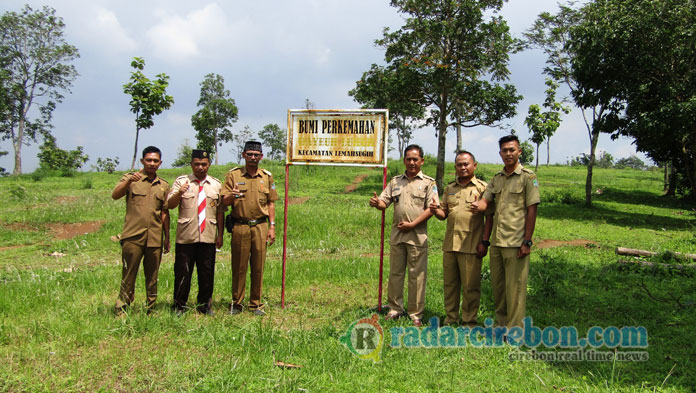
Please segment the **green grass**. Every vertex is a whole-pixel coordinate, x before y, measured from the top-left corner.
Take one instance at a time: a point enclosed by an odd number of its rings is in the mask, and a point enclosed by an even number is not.
[[[693,278],[662,269],[627,268],[616,264],[615,246],[692,253],[696,250],[696,210],[686,202],[661,196],[661,173],[630,170],[595,169],[594,188],[602,188],[591,209],[583,207],[585,168],[555,166],[538,168],[542,201],[534,239],[537,244],[545,240],[570,241],[582,239],[592,243],[532,250],[527,309],[536,326],[576,326],[583,336],[591,326],[646,326],[649,335],[648,362],[576,362],[508,361],[511,348],[408,349],[384,347],[379,364],[357,358],[339,341],[352,322],[372,315],[377,299],[380,212],[367,206],[368,197],[382,188],[382,169],[327,167],[290,167],[290,197],[301,201],[288,209],[288,250],[286,308],[280,309],[284,165],[269,163],[279,189],[277,244],[270,247],[263,287],[268,316],[258,319],[247,313],[233,317],[225,315],[232,294],[228,243],[217,258],[213,319],[189,313],[179,318],[169,312],[173,290],[173,254],[165,255],[160,270],[159,297],[154,316],[143,313],[144,285],[141,273],[136,288],[136,305],[126,319],[116,319],[112,311],[120,277],[120,247],[109,238],[121,232],[125,201],[111,201],[110,193],[121,174],[80,173],[72,177],[46,177],[36,180],[31,175],[0,179],[0,321],[0,391],[293,391],[391,391],[564,391],[675,392],[694,391],[696,346],[691,335],[696,324],[696,284]],[[425,317],[443,316],[441,246],[446,224],[433,218],[429,224],[430,246]],[[101,222],[100,230],[60,241],[55,238],[58,226],[88,221]],[[493,316],[493,303],[485,259],[480,320]],[[500,165],[480,164],[478,172],[488,180],[500,169]],[[408,321],[380,321],[390,343],[389,328],[409,325]],[[170,181],[188,169],[166,169],[159,174]],[[344,191],[357,175],[367,175],[352,193]],[[211,174],[222,180],[228,167],[212,167]],[[391,161],[389,174],[401,173],[402,165]],[[277,361],[303,366],[297,369],[275,367]],[[424,172],[434,174],[434,165],[426,165]],[[387,226],[391,225],[391,208],[386,215]],[[56,251],[66,254],[61,257],[48,255]],[[197,296],[194,282],[190,300]]]

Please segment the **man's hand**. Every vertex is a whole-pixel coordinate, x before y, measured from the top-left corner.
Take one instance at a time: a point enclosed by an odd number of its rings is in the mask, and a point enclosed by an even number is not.
[[[517,257],[519,259],[523,258],[531,253],[531,249],[530,247],[526,245],[522,245],[518,250]]]
[[[479,196],[475,194],[474,199],[475,197],[474,202],[471,203],[471,205],[470,210],[473,215],[476,215],[486,210],[487,206],[485,204],[482,208],[481,203],[482,202],[478,200]]]
[[[223,245],[223,235],[221,234],[216,237],[216,241],[215,246],[218,250],[222,249]]]
[[[429,206],[430,212],[434,214],[438,214],[437,213],[439,206],[435,201],[433,197]]]
[[[164,248],[163,253],[165,254],[169,253],[171,246],[170,240],[168,239],[164,239]]]
[[[397,225],[397,229],[401,232],[406,232],[411,231],[414,227],[413,223],[411,222],[406,221],[402,221]]]
[[[128,180],[130,184],[131,183],[136,182],[141,180],[142,178],[142,174],[139,170],[138,172],[133,173]]]
[[[377,192],[373,192],[373,197],[370,198],[369,203],[371,207],[377,207],[379,203],[379,199],[376,193]]]
[[[268,245],[272,245],[275,241],[276,236],[275,231],[275,226],[273,225],[269,225],[268,233],[267,238]]]
[[[187,180],[185,183],[180,186],[179,190],[179,194],[182,195],[188,190],[190,186],[190,182]]]
[[[477,256],[480,258],[482,258],[486,256],[488,251],[488,247],[481,243],[480,242],[477,246]]]

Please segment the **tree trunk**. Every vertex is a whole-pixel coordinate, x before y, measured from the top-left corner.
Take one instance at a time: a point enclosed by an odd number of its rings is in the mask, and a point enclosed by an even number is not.
[[[458,109],[459,109],[457,117],[456,134],[457,142],[456,147],[456,151],[457,153],[462,150],[462,128],[460,123],[461,119],[461,109],[462,111],[461,104]]]
[[[667,192],[669,182],[668,171],[669,164],[666,160],[664,163],[664,167],[663,186],[663,192]]]
[[[538,172],[539,158],[539,143],[537,143],[536,146],[536,157],[535,172]]]
[[[21,160],[21,151],[24,133],[25,122],[24,119],[20,119],[19,121],[17,134],[15,140],[13,140],[14,154],[15,152],[14,158],[15,164],[13,172],[13,175],[19,175],[22,173]]]
[[[138,144],[139,132],[139,128],[136,128],[136,134],[134,151],[134,155],[132,161],[131,167],[131,171],[135,169],[135,165],[137,157]]]
[[[688,135],[683,138],[682,144],[683,154],[683,158],[685,173],[690,186],[691,192],[691,197],[696,199],[696,161],[693,153],[696,152],[696,135],[694,135],[693,143],[689,147],[689,139],[691,135]]]
[[[550,136],[548,136],[547,139],[547,161],[546,166],[548,167],[550,164]]]
[[[441,106],[438,130],[438,142],[437,159],[436,182],[439,191],[444,189],[443,184],[445,165],[446,144],[447,122],[447,116],[445,108],[447,99],[446,94],[443,94],[443,97]]]
[[[217,136],[217,132],[218,131],[214,130],[214,146],[215,152],[214,150],[215,158],[215,164],[217,167],[218,163],[218,145]]]
[[[676,192],[676,168],[675,161],[677,160],[672,159],[671,163],[669,163],[670,169],[670,174],[667,179],[668,181],[668,187],[666,192],[665,193],[666,196],[674,196]]]
[[[591,141],[590,160],[588,164],[587,170],[586,187],[586,192],[585,207],[592,207],[592,182],[593,168],[595,161],[595,153],[599,135],[599,130],[595,130],[594,126],[591,135]]]

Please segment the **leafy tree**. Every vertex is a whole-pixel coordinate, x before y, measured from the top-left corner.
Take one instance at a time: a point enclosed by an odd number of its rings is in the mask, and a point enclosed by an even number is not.
[[[546,111],[542,112],[540,107],[536,104],[530,105],[525,122],[532,134],[531,141],[536,144],[536,151],[537,157],[535,170],[538,171],[539,155],[539,145],[545,141],[547,142],[547,166],[549,165],[550,157],[550,148],[549,144],[551,136],[553,135],[560,125],[561,112],[565,113],[569,113],[569,108],[565,107],[560,102],[556,102],[555,98],[556,90],[559,85],[551,79],[547,78],[545,83],[548,87],[545,92],[546,98],[543,105]]]
[[[696,35],[696,2],[676,0],[596,0],[583,8],[583,22],[571,30],[571,48],[576,55],[572,63],[579,88],[575,100],[585,106],[604,105],[610,110],[604,126],[615,138],[622,135],[634,138],[637,150],[645,152],[655,161],[671,161],[688,182],[691,194],[696,197],[696,129],[693,124],[696,117],[696,47],[693,42]]]
[[[2,167],[0,167],[0,176],[7,176],[8,174],[6,171],[6,169]],[[7,155],[9,153],[6,151],[0,151],[0,157]]]
[[[3,139],[11,139],[14,150],[14,174],[22,174],[21,157],[22,146],[37,141],[37,135],[49,134],[51,116],[56,104],[63,101],[62,91],[68,91],[78,74],[74,66],[70,62],[80,56],[77,48],[67,43],[64,38],[64,24],[62,18],[56,16],[54,8],[45,6],[40,10],[34,10],[26,4],[21,12],[6,12],[0,19],[0,97],[0,133]]]
[[[106,172],[112,174],[116,169],[120,161],[118,157],[113,158],[106,158],[102,159],[100,156],[97,160],[96,165],[92,165],[92,169],[98,172]]]
[[[639,170],[642,170],[646,168],[646,165],[641,159],[634,155],[617,160],[614,166],[619,169],[628,168]]]
[[[526,165],[530,163],[534,160],[534,149],[532,145],[527,141],[523,141],[520,145],[521,153],[519,157],[519,161],[524,165]]]
[[[218,165],[218,146],[222,146],[222,142],[228,142],[232,141],[233,134],[230,128],[234,122],[238,120],[238,109],[234,100],[230,96],[230,91],[225,89],[224,84],[224,78],[220,75],[211,73],[206,75],[200,86],[201,86],[200,97],[197,105],[202,108],[193,115],[191,121],[194,128],[197,132],[197,148],[209,151],[213,153],[215,158],[215,165]]]
[[[40,164],[40,168],[45,169],[59,170],[65,172],[70,172],[79,169],[89,159],[88,155],[84,154],[83,147],[79,146],[74,150],[69,151],[61,149],[57,146],[55,137],[47,133],[44,137],[44,142],[40,147],[40,151],[38,154]]]
[[[138,143],[139,133],[141,129],[150,129],[154,124],[153,117],[170,108],[174,101],[173,97],[166,94],[166,89],[169,84],[169,77],[163,73],[157,74],[155,80],[151,80],[142,73],[145,63],[143,59],[135,56],[130,66],[136,70],[131,72],[130,82],[122,86],[124,93],[131,96],[130,106],[132,111],[135,115],[136,131],[133,160],[130,168],[134,170],[138,152]]]
[[[190,145],[190,141],[187,139],[185,139],[184,143],[179,147],[175,161],[172,164],[173,167],[184,167],[189,165],[192,161],[191,157],[193,148]]]
[[[467,127],[483,125],[495,125],[502,119],[514,115],[516,103],[520,100],[513,85],[498,83],[508,78],[509,72],[507,66],[510,53],[518,49],[518,42],[511,37],[507,23],[497,15],[505,0],[483,0],[479,1],[451,0],[420,1],[416,0],[391,0],[391,4],[406,16],[405,24],[399,30],[391,32],[386,28],[383,37],[375,42],[386,49],[385,60],[391,69],[408,68],[414,79],[410,85],[414,96],[423,107],[431,108],[428,123],[436,125],[438,141],[436,180],[438,187],[442,187],[445,168],[446,138],[447,129],[457,124]]]
[[[580,110],[589,137],[590,147],[589,162],[587,166],[587,174],[585,188],[585,205],[589,207],[592,203],[592,180],[596,149],[600,133],[609,130],[607,124],[609,111],[606,105],[599,103],[589,106],[579,101],[576,95],[579,88],[571,63],[576,54],[570,43],[571,38],[570,33],[571,28],[581,23],[583,19],[582,12],[572,7],[572,5],[559,5],[560,9],[556,15],[546,12],[540,13],[534,24],[525,34],[528,45],[541,49],[547,57],[544,73],[549,76],[555,81],[566,86],[569,90],[576,104]]]
[[[413,121],[422,120],[425,116],[425,109],[421,102],[421,97],[417,95],[418,89],[413,87],[419,84],[418,74],[408,67],[395,64],[385,67],[373,64],[370,70],[364,73],[361,79],[356,82],[356,87],[349,91],[350,95],[365,108],[389,109],[390,130],[395,130],[397,138],[400,157],[403,158],[403,151],[409,143],[414,129],[422,127],[422,125],[415,125]]]
[[[264,144],[270,148],[270,152],[269,155],[271,159],[279,159],[283,156],[287,149],[287,133],[285,129],[281,129],[277,124],[267,124],[258,134],[264,143]]]
[[[250,128],[248,125],[245,125],[243,129],[238,134],[234,135],[232,140],[233,146],[233,151],[237,157],[237,163],[241,164],[242,160],[242,154],[244,146],[247,141],[252,140],[254,136],[254,132]]]

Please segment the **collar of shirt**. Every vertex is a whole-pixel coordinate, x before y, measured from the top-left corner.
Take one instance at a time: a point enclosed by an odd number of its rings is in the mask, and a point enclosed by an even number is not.
[[[467,183],[463,184],[459,181],[459,177],[456,178],[455,182],[462,187],[466,187],[467,185],[471,183],[474,184],[474,180],[476,180],[475,174]]]
[[[207,174],[206,177],[202,182],[199,182],[199,179],[193,174],[189,174],[188,177],[190,182],[194,182],[198,184],[211,183],[209,174],[208,176]]]
[[[257,168],[256,174],[252,176],[252,175],[248,173],[246,167],[242,167],[241,170],[242,172],[242,176],[248,176],[253,178],[254,177],[260,177],[261,175],[261,168]]]
[[[503,167],[503,169],[499,172],[506,176],[510,176],[513,174],[515,174],[520,175],[522,172],[522,168],[523,168],[522,164],[518,161],[518,163],[516,167],[513,171],[513,172],[509,174],[505,171],[505,167]]]
[[[402,177],[408,180],[409,180],[417,178],[424,179],[424,175],[422,171],[420,171],[413,177],[415,178],[409,178],[406,173],[402,174]]]
[[[155,175],[155,178],[151,180],[150,179],[149,177],[144,175],[141,179],[140,181],[145,182],[149,182],[153,184],[153,185],[160,182],[161,178],[157,175]]]

